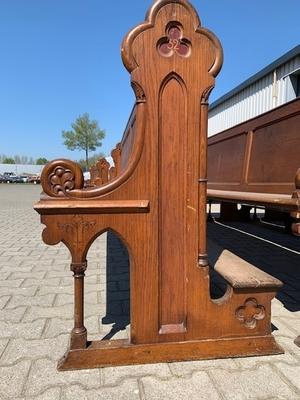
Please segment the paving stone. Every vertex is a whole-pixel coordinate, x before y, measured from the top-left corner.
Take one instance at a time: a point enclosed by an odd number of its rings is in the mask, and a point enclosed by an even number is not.
[[[279,318],[281,322],[283,322],[290,330],[294,331],[299,334],[300,334],[300,315],[298,312],[298,315],[294,317],[287,316],[285,317],[281,317]],[[277,319],[276,320],[277,322]]]
[[[3,309],[8,302],[10,298],[10,296],[3,296],[1,297],[0,298],[0,309]]]
[[[15,308],[22,305],[29,306],[39,305],[40,306],[50,306],[54,303],[55,294],[49,294],[47,295],[30,297],[22,296],[12,296],[9,302],[6,306],[7,309],[14,308]]]
[[[1,272],[1,280],[3,281],[7,279],[9,276],[10,278],[11,279],[15,279],[11,277],[11,271],[7,271],[7,268],[5,272]]]
[[[210,372],[217,386],[222,393],[225,399],[236,400],[252,399],[254,400],[266,398],[269,399],[285,399],[290,400],[295,399],[299,399],[299,394],[296,394],[294,390],[272,369],[270,365],[259,365],[256,369],[243,371],[243,370],[230,371],[224,370],[215,370]]]
[[[10,279],[20,279],[31,278],[33,275],[31,271],[26,272],[24,271],[19,271],[15,272],[12,272],[10,276]],[[37,279],[43,279],[46,273],[46,271],[40,271],[42,272],[35,273],[34,276]]]
[[[15,323],[20,321],[22,318],[26,310],[26,307],[17,307],[19,308],[11,309],[6,309],[0,310],[0,321],[11,322]]]
[[[279,332],[275,335],[276,339],[276,340],[279,344],[284,350],[285,352],[290,354],[300,361],[300,348],[294,344],[295,336],[291,337],[290,337],[282,335],[283,334]],[[287,362],[286,360],[283,362]],[[273,360],[273,359],[274,358],[270,359]]]
[[[156,376],[162,379],[171,378],[171,373],[169,367],[168,369],[168,364],[148,364],[146,365],[127,366],[104,368],[102,371],[103,375],[103,379],[104,385],[113,386],[119,384],[123,380],[127,378],[133,377],[135,378],[143,376]]]
[[[0,280],[0,287],[8,287],[13,288],[20,287],[20,286],[24,280],[25,279],[15,279],[9,280],[11,279],[8,279],[4,280]]]
[[[298,394],[299,395],[298,399],[300,399],[300,365],[288,365],[284,363],[278,363],[277,362],[276,367],[286,378],[289,382],[291,382],[294,387],[299,391]]]
[[[44,333],[42,337],[48,338],[55,337],[62,334],[69,334],[74,326],[74,321],[72,319],[51,318],[48,323]],[[92,316],[87,318],[86,317],[84,323],[86,327],[89,334],[96,334],[100,332],[99,317],[97,316]]]
[[[172,372],[175,376],[187,376],[191,374],[196,371],[204,370],[217,369],[231,369],[235,370],[239,368],[234,359],[219,359],[217,360],[204,360],[196,361],[178,362],[170,363],[169,365]]]
[[[10,398],[14,400],[18,396],[20,396],[28,374],[31,362],[27,361],[23,361],[13,366],[0,367],[0,396],[3,396],[3,398]]]
[[[192,377],[186,378],[172,378],[164,381],[153,377],[146,377],[141,379],[145,395],[145,400],[174,400],[172,399],[181,400],[216,400],[221,399],[211,380],[205,371],[195,373]]]
[[[0,327],[0,337],[7,338],[17,338],[32,339],[36,339],[40,338],[46,323],[46,319],[39,319],[35,321],[27,323],[11,323],[7,321],[1,322]]]
[[[3,267],[3,271],[7,272],[10,274],[13,272],[32,272],[32,266],[26,266],[21,263],[21,265],[16,265],[12,262],[8,263],[5,263],[7,264],[2,263]],[[2,262],[2,258],[1,256],[1,260]]]
[[[23,283],[22,286],[22,287],[39,286],[59,286],[60,280],[60,278],[50,278],[40,279],[30,278],[26,278]]]
[[[73,293],[71,294],[58,294],[56,297],[55,302],[55,306],[57,306],[69,304],[74,304],[74,297]],[[90,304],[97,304],[98,302],[98,297],[97,292],[94,292],[90,293],[85,293],[85,295],[84,299],[85,305]]]
[[[73,285],[69,285],[71,286],[63,286],[39,287],[37,293],[38,295],[42,295],[51,293],[64,294],[71,294],[73,295],[74,290]],[[100,285],[96,284],[90,284],[90,285],[85,283],[84,288],[85,286],[85,294],[86,294],[100,290]]]
[[[25,322],[33,321],[39,318],[51,318],[55,317],[68,318],[74,314],[74,306],[71,304],[67,305],[53,307],[37,307],[35,306],[31,307],[25,315],[23,319],[24,323]],[[105,310],[105,305],[88,305],[88,307],[85,307],[85,317],[87,318],[96,314],[104,314]]]
[[[292,323],[290,323],[281,317],[277,317],[277,318],[272,319],[272,323],[277,329],[278,330],[274,332],[275,335],[277,331],[284,332],[285,336],[294,337],[299,331],[298,332],[296,325],[298,324],[294,321],[294,319]]]
[[[53,387],[75,385],[79,385],[91,389],[100,387],[100,374],[99,369],[88,370],[72,371],[58,372],[56,368],[57,366],[57,362],[44,359],[42,360],[37,360],[33,365],[30,372],[26,386],[25,394],[28,396],[34,396],[47,389]]]
[[[61,268],[59,270],[55,270],[51,268],[52,269],[48,271],[46,275],[47,278],[58,277],[63,278],[61,277],[66,277],[69,279],[73,278],[72,277],[72,271],[70,271],[70,268],[68,263],[68,267],[66,270]]]
[[[64,396],[64,400],[72,400],[76,399],[85,400],[135,400],[133,399],[140,400],[139,390],[137,381],[133,380],[127,380],[120,385],[116,387],[108,388],[102,388],[94,390],[86,390],[81,387],[76,385],[69,387],[65,391]]]
[[[29,296],[33,296],[37,290],[37,287],[31,286],[33,287],[27,288],[14,288],[0,287],[0,296],[9,295],[18,295]]]
[[[0,360],[1,358],[1,357],[9,341],[9,339],[0,339]]]
[[[69,342],[69,335],[62,335],[52,339],[29,340],[19,339],[11,339],[2,356],[1,360],[1,364],[12,364],[17,362],[24,358],[33,359],[41,358],[46,357],[52,359],[56,361],[63,356],[65,352]]]
[[[21,265],[22,266],[27,266],[33,268],[41,267],[40,271],[46,273],[47,269],[51,267],[51,270],[56,266],[52,264],[55,260],[55,256],[51,254],[50,254],[46,251],[48,247],[45,246],[41,251],[45,258],[39,259],[41,260],[35,261],[31,260],[30,257],[28,259],[24,259]],[[46,258],[46,254],[47,252],[47,256]],[[34,269],[31,270],[34,271]],[[35,272],[40,272],[38,271],[37,271]]]
[[[15,399],[16,400],[60,400],[61,392],[61,388],[52,388],[45,391],[45,392],[37,396],[31,397],[23,397]]]

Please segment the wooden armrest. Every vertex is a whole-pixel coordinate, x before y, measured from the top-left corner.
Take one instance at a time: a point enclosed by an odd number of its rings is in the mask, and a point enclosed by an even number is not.
[[[70,200],[59,200],[42,200],[34,205],[34,209],[40,214],[46,215],[53,214],[104,214],[127,213],[145,213],[149,211],[149,200],[85,200],[78,201]]]
[[[222,248],[212,241],[208,241],[208,253],[209,265],[217,272],[235,289],[256,288],[279,288],[283,285],[281,281],[266,273],[227,250]]]

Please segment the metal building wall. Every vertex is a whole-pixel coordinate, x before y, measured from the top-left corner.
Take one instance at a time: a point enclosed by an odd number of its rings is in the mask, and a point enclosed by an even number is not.
[[[297,56],[242,90],[209,111],[208,131],[210,136],[257,116],[291,100],[295,97],[294,90],[289,75],[300,68],[300,56]]]

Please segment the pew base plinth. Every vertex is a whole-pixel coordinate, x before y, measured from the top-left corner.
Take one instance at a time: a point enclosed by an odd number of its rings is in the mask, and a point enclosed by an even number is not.
[[[175,342],[144,344],[132,344],[127,340],[110,340],[89,342],[86,349],[69,350],[58,363],[58,370],[62,371],[128,365],[141,364],[147,364],[167,362],[190,361],[202,360],[220,358],[233,358],[249,356],[273,355],[284,354],[283,349],[276,343],[275,338],[271,335],[265,336],[254,336],[234,338],[198,340],[197,341]]]

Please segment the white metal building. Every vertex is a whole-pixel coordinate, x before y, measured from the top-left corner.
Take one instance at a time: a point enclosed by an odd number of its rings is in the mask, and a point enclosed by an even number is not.
[[[44,166],[45,165],[41,165],[15,164],[0,164],[0,174],[9,173],[13,173],[17,175],[29,174],[32,175],[40,175]]]
[[[210,105],[209,112],[209,136],[213,135],[277,107],[300,96],[300,44],[235,88]]]

